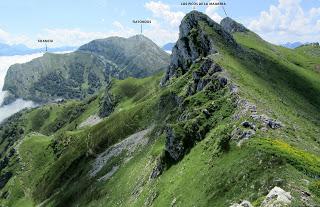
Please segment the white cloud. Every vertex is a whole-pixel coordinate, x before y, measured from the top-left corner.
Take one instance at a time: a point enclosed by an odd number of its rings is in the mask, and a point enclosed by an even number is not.
[[[51,44],[56,46],[69,45],[80,45],[93,39],[101,38],[105,37],[105,34],[100,32],[86,32],[79,29],[66,29],[57,28],[53,29],[44,29],[42,33],[37,35],[37,39],[51,39],[55,41]]]
[[[302,0],[279,0],[278,5],[271,5],[268,11],[262,11],[258,19],[252,20],[249,24],[249,28],[254,31],[258,33],[263,37],[272,42],[277,43],[281,43],[291,41],[301,41],[306,42],[319,41],[320,37],[320,28],[318,23],[320,16],[320,8],[313,8],[308,11],[304,11],[301,5]]]
[[[170,42],[174,42],[178,39],[179,27],[180,24],[182,20],[185,15],[185,13],[180,11],[173,11],[170,5],[163,3],[160,1],[152,1],[145,3],[145,5],[144,5],[147,10],[151,11],[153,16],[152,23],[153,24],[149,25],[148,29],[144,30],[144,34],[160,45],[166,44],[166,43]]]
[[[32,38],[24,35],[16,36],[13,35],[0,29],[0,42],[3,42],[11,44],[15,44],[22,43],[33,48],[44,46],[36,41],[39,39],[53,39],[54,43],[49,43],[48,47],[56,47],[69,45],[70,46],[79,46],[88,42],[94,39],[104,38],[112,36],[117,36],[128,37],[140,33],[140,27],[132,28],[125,26],[119,21],[114,21],[112,24],[113,28],[111,31],[103,32],[96,32],[84,31],[78,28],[47,28],[42,30]],[[151,15],[152,24],[144,25],[143,34],[145,35],[154,41],[160,46],[169,42],[175,42],[178,38],[179,26],[185,14],[184,12],[177,10],[173,10],[171,6],[160,1],[149,1],[143,5],[146,9],[152,12],[152,17]],[[218,6],[208,6],[205,11],[206,14],[219,23],[222,18],[217,12]],[[106,0],[99,0],[102,6],[106,4]],[[126,14],[126,10],[119,10],[122,16]],[[107,22],[102,17],[101,22]],[[218,2],[217,0],[213,0],[210,2]]]
[[[30,40],[27,36],[23,35],[17,35],[19,36],[12,35],[9,33],[5,31],[0,28],[0,42],[3,42],[9,44],[19,44],[23,42],[30,42]]]
[[[152,12],[155,17],[160,18],[164,20],[170,24],[172,26],[179,26],[181,21],[185,15],[186,14],[178,10],[177,12],[171,11],[171,9],[169,5],[165,4],[160,1],[156,2],[157,1],[150,1],[145,4],[145,8],[146,8]]]
[[[120,22],[116,21],[111,24],[114,26],[115,30],[112,30],[108,32],[89,32],[83,31],[79,29],[45,29],[43,34],[38,35],[38,39],[39,38],[53,39],[54,41],[55,46],[71,45],[75,45],[78,46],[86,43],[90,41],[95,39],[106,38],[111,36],[115,36],[128,37],[133,35],[136,34],[136,31],[130,28],[123,26]]]
[[[161,46],[169,42],[175,42],[178,38],[178,29],[175,30],[166,28],[161,26],[157,21],[152,21],[151,27],[145,30],[144,30],[143,34],[148,37]]]
[[[217,11],[220,6],[216,5],[211,5],[207,7],[205,11],[205,15],[206,14],[212,19],[218,23],[221,23],[219,22],[223,19],[217,12]],[[210,1],[210,3],[219,3],[219,1],[217,0],[212,0],[214,1]]]
[[[73,29],[51,28],[44,29],[35,36],[35,38],[31,38],[27,36],[23,35],[16,36],[4,31],[0,29],[0,41],[9,44],[24,44],[32,48],[36,48],[43,47],[43,44],[36,41],[39,39],[51,39],[55,41],[47,46],[53,47],[66,46],[79,46],[88,42],[92,40],[102,38],[106,38],[112,36],[117,36],[128,37],[136,34],[138,32],[133,29],[125,27],[121,23],[116,21],[112,23],[114,29],[110,31],[106,32],[87,32],[77,28]]]
[[[121,30],[124,30],[124,26],[118,21],[114,21],[112,24],[113,26]]]

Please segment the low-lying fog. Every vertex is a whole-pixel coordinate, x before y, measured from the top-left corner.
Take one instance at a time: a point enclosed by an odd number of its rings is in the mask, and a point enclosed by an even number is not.
[[[6,74],[9,67],[14,64],[17,63],[23,63],[28,62],[35,58],[39,57],[43,55],[43,53],[37,53],[35,54],[27,55],[7,56],[0,56],[0,90],[1,88],[0,95],[0,105],[2,105],[4,99],[7,93],[6,91],[2,91]],[[12,104],[1,107],[0,108],[0,122],[17,112],[25,108],[34,106],[33,102],[20,99],[19,99],[12,103]]]

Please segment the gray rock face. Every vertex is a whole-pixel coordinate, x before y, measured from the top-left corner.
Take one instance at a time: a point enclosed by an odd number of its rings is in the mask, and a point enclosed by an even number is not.
[[[158,163],[157,164],[153,170],[150,176],[150,178],[154,179],[160,176],[164,170],[165,168],[165,164],[162,160],[158,160]]]
[[[116,99],[115,98],[109,91],[109,89],[107,89],[104,94],[103,98],[100,103],[100,107],[101,106],[99,110],[99,117],[106,117],[110,115],[113,111],[117,103]]]
[[[256,129],[255,128],[255,124],[247,121],[245,121],[241,123],[242,126],[246,128]]]
[[[281,127],[282,127],[282,126],[281,122],[270,119],[269,118],[267,125],[272,129],[277,129]]]
[[[176,161],[180,160],[183,157],[185,148],[184,150],[183,143],[182,144],[181,140],[177,140],[176,137],[175,133],[173,129],[169,127],[166,131],[167,137],[165,146],[165,150],[170,154],[171,158],[172,158]]]
[[[228,82],[227,78],[226,78],[218,73],[223,71],[223,70],[219,65],[215,63],[209,58],[204,58],[200,60],[202,61],[202,63],[199,69],[196,71],[192,73],[193,83],[189,86],[188,91],[188,95],[192,95],[196,93],[197,92],[201,91],[206,87],[208,87],[210,91],[211,90],[215,91],[226,86]]]
[[[292,198],[291,194],[290,193],[285,191],[279,187],[276,186],[270,191],[263,202],[262,201],[261,207],[281,207],[290,206],[290,205]]]
[[[248,201],[245,200],[243,201],[239,204],[234,204],[229,207],[253,207],[253,205]]]
[[[290,193],[285,191],[279,187],[276,186],[271,190],[265,198],[260,207],[289,207],[293,198],[292,197]],[[244,200],[239,204],[240,203],[235,203],[230,206],[231,207],[253,207],[253,205],[248,201]]]
[[[269,116],[262,114],[263,115],[253,114],[250,116],[253,120],[260,121],[262,123],[267,127],[271,129],[278,129],[284,126],[283,125],[281,122],[268,117]]]
[[[179,38],[177,42],[172,51],[171,60],[169,67],[166,74],[161,83],[161,85],[165,85],[169,79],[174,76],[179,76],[183,74],[188,71],[191,64],[199,58],[209,56],[207,55],[218,53],[221,47],[230,47],[237,48],[238,46],[232,36],[222,28],[219,24],[215,22],[206,15],[200,12],[196,11],[192,11],[184,17],[180,26],[179,31]]]
[[[230,33],[241,32],[248,32],[249,30],[241,24],[235,21],[229,17],[227,17],[223,19],[220,23],[220,24],[223,28],[225,30]]]

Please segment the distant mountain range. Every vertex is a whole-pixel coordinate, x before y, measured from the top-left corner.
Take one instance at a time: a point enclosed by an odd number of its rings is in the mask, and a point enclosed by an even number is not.
[[[284,44],[281,44],[281,46],[292,49],[296,48],[306,43],[298,42],[288,42]]]
[[[165,51],[170,51],[171,53],[173,46],[174,48],[175,43],[168,43],[166,44],[161,48]]]
[[[46,48],[34,48],[36,49],[30,48],[22,44],[10,45],[2,43],[0,43],[0,56],[7,56],[20,55],[24,55],[42,52],[45,52]],[[77,49],[77,47],[68,46],[64,46],[62,47],[48,48],[48,52],[55,52],[68,51],[72,51]]]

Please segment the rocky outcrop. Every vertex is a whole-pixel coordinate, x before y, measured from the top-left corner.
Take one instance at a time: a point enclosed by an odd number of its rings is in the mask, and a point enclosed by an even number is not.
[[[238,97],[237,100],[237,105],[240,110],[234,115],[234,119],[238,120],[244,117],[249,120],[244,121],[239,125],[241,126],[233,126],[235,127],[232,133],[232,139],[238,142],[238,146],[241,146],[242,143],[250,138],[256,134],[256,132],[260,130],[264,132],[270,130],[276,130],[281,128],[285,126],[281,122],[270,117],[264,114],[260,114],[257,110],[257,106],[244,99],[241,98],[238,93],[238,87],[233,85],[231,90],[234,91],[233,94]]]
[[[162,174],[163,171],[174,163],[179,162],[197,142],[203,140],[213,126],[210,120],[214,117],[216,112],[219,111],[219,106],[215,105],[214,101],[205,108],[201,108],[200,110],[195,110],[197,106],[187,106],[190,100],[189,97],[202,93],[206,96],[206,100],[210,100],[209,96],[215,96],[212,94],[230,94],[230,90],[223,90],[228,84],[228,80],[225,76],[225,71],[221,66],[217,64],[209,57],[204,57],[196,60],[187,75],[189,80],[184,87],[186,88],[185,95],[179,96],[169,93],[160,98],[159,111],[165,111],[167,106],[175,106],[179,113],[177,116],[177,123],[173,124],[168,123],[165,128],[164,132],[166,137],[164,153],[159,158],[150,176],[151,178],[155,178]],[[229,140],[228,136],[225,140]]]
[[[249,31],[246,27],[230,18],[231,17],[227,17],[223,19],[220,23],[220,24],[223,28],[226,31],[230,33],[241,32],[247,32]]]
[[[283,190],[282,188],[275,186],[268,194],[263,201],[260,206],[261,207],[286,207],[290,206],[292,199],[293,199],[290,193]],[[240,203],[235,203],[230,206],[231,207],[253,207],[253,206],[249,201],[245,200],[244,200]]]
[[[210,93],[214,93],[226,86],[228,82],[227,78],[222,75],[223,69],[219,65],[215,63],[209,58],[201,58],[196,64],[200,65],[198,69],[194,70],[192,73],[192,79],[191,83],[189,83],[187,91],[187,96],[191,96],[203,90],[210,91]],[[187,129],[190,131],[183,130],[179,127],[168,126],[166,130],[166,141],[165,150],[170,156],[173,161],[179,161],[184,155],[186,151],[189,147],[193,145],[196,140],[202,140],[207,132],[207,129],[202,129],[200,120],[199,122],[195,122],[191,129]],[[210,118],[214,110],[205,108],[202,111],[206,118]],[[181,121],[187,121],[190,117],[182,115],[179,119]],[[194,137],[189,139],[185,137]],[[201,128],[202,130],[198,129]]]
[[[7,183],[13,175],[11,172],[7,172],[5,173],[0,175],[0,189],[2,189]]]
[[[232,48],[234,49],[239,47],[231,35],[222,28],[219,24],[215,22],[206,15],[200,12],[196,11],[192,11],[185,16],[181,23],[179,30],[179,38],[174,47],[172,51],[171,59],[169,67],[165,76],[161,82],[161,85],[165,85],[171,78],[175,76],[179,76],[183,74],[190,69],[190,67],[198,58],[209,56],[207,55],[218,53],[220,49],[225,48]]]
[[[226,77],[224,77],[221,73],[223,70],[219,65],[215,63],[209,58],[202,58],[199,62],[201,65],[198,70],[193,72],[192,75],[193,81],[191,85],[189,85],[187,94],[189,95],[189,96],[194,94],[197,92],[201,91],[206,87],[208,87],[208,90],[215,91],[216,91],[222,88],[227,85],[228,81]]]
[[[285,191],[279,187],[276,186],[270,191],[263,202],[262,201],[261,207],[281,207],[290,206],[291,200],[292,202],[292,197],[290,193]]]
[[[220,109],[213,102],[206,107],[196,111],[194,105],[190,106],[191,110],[188,110],[188,98],[199,93],[203,93],[205,97],[204,100],[209,101],[211,96],[213,97],[216,92],[221,91],[218,96],[224,94],[230,94],[230,90],[222,90],[227,86],[229,82],[226,76],[224,69],[214,61],[212,54],[219,53],[219,50],[232,50],[233,52],[241,49],[230,34],[224,30],[221,26],[212,20],[206,15],[197,11],[192,11],[184,17],[180,26],[180,30],[179,39],[173,49],[171,57],[171,62],[165,76],[161,81],[161,85],[165,86],[170,79],[186,74],[188,81],[185,85],[186,90],[186,94],[179,98],[178,110],[182,113],[177,117],[178,124],[167,124],[165,132],[166,137],[165,150],[163,154],[159,159],[156,166],[151,174],[151,178],[155,178],[161,174],[163,170],[170,166],[173,163],[180,161],[189,150],[199,141],[203,139],[213,126],[211,122],[215,113]],[[222,139],[227,143],[230,137],[228,136]]]
[[[109,88],[107,88],[101,101],[100,102],[99,113],[99,117],[106,117],[110,115],[113,111],[117,103],[116,98],[109,92]]]
[[[245,200],[243,201],[239,204],[234,204],[229,207],[253,207],[253,205],[248,201]]]
[[[165,145],[165,149],[169,154],[171,158],[175,161],[177,161],[181,159],[184,154],[185,150],[183,141],[181,139],[177,139],[176,134],[176,133],[173,128],[169,127],[168,127],[166,131],[166,136],[167,136]]]

